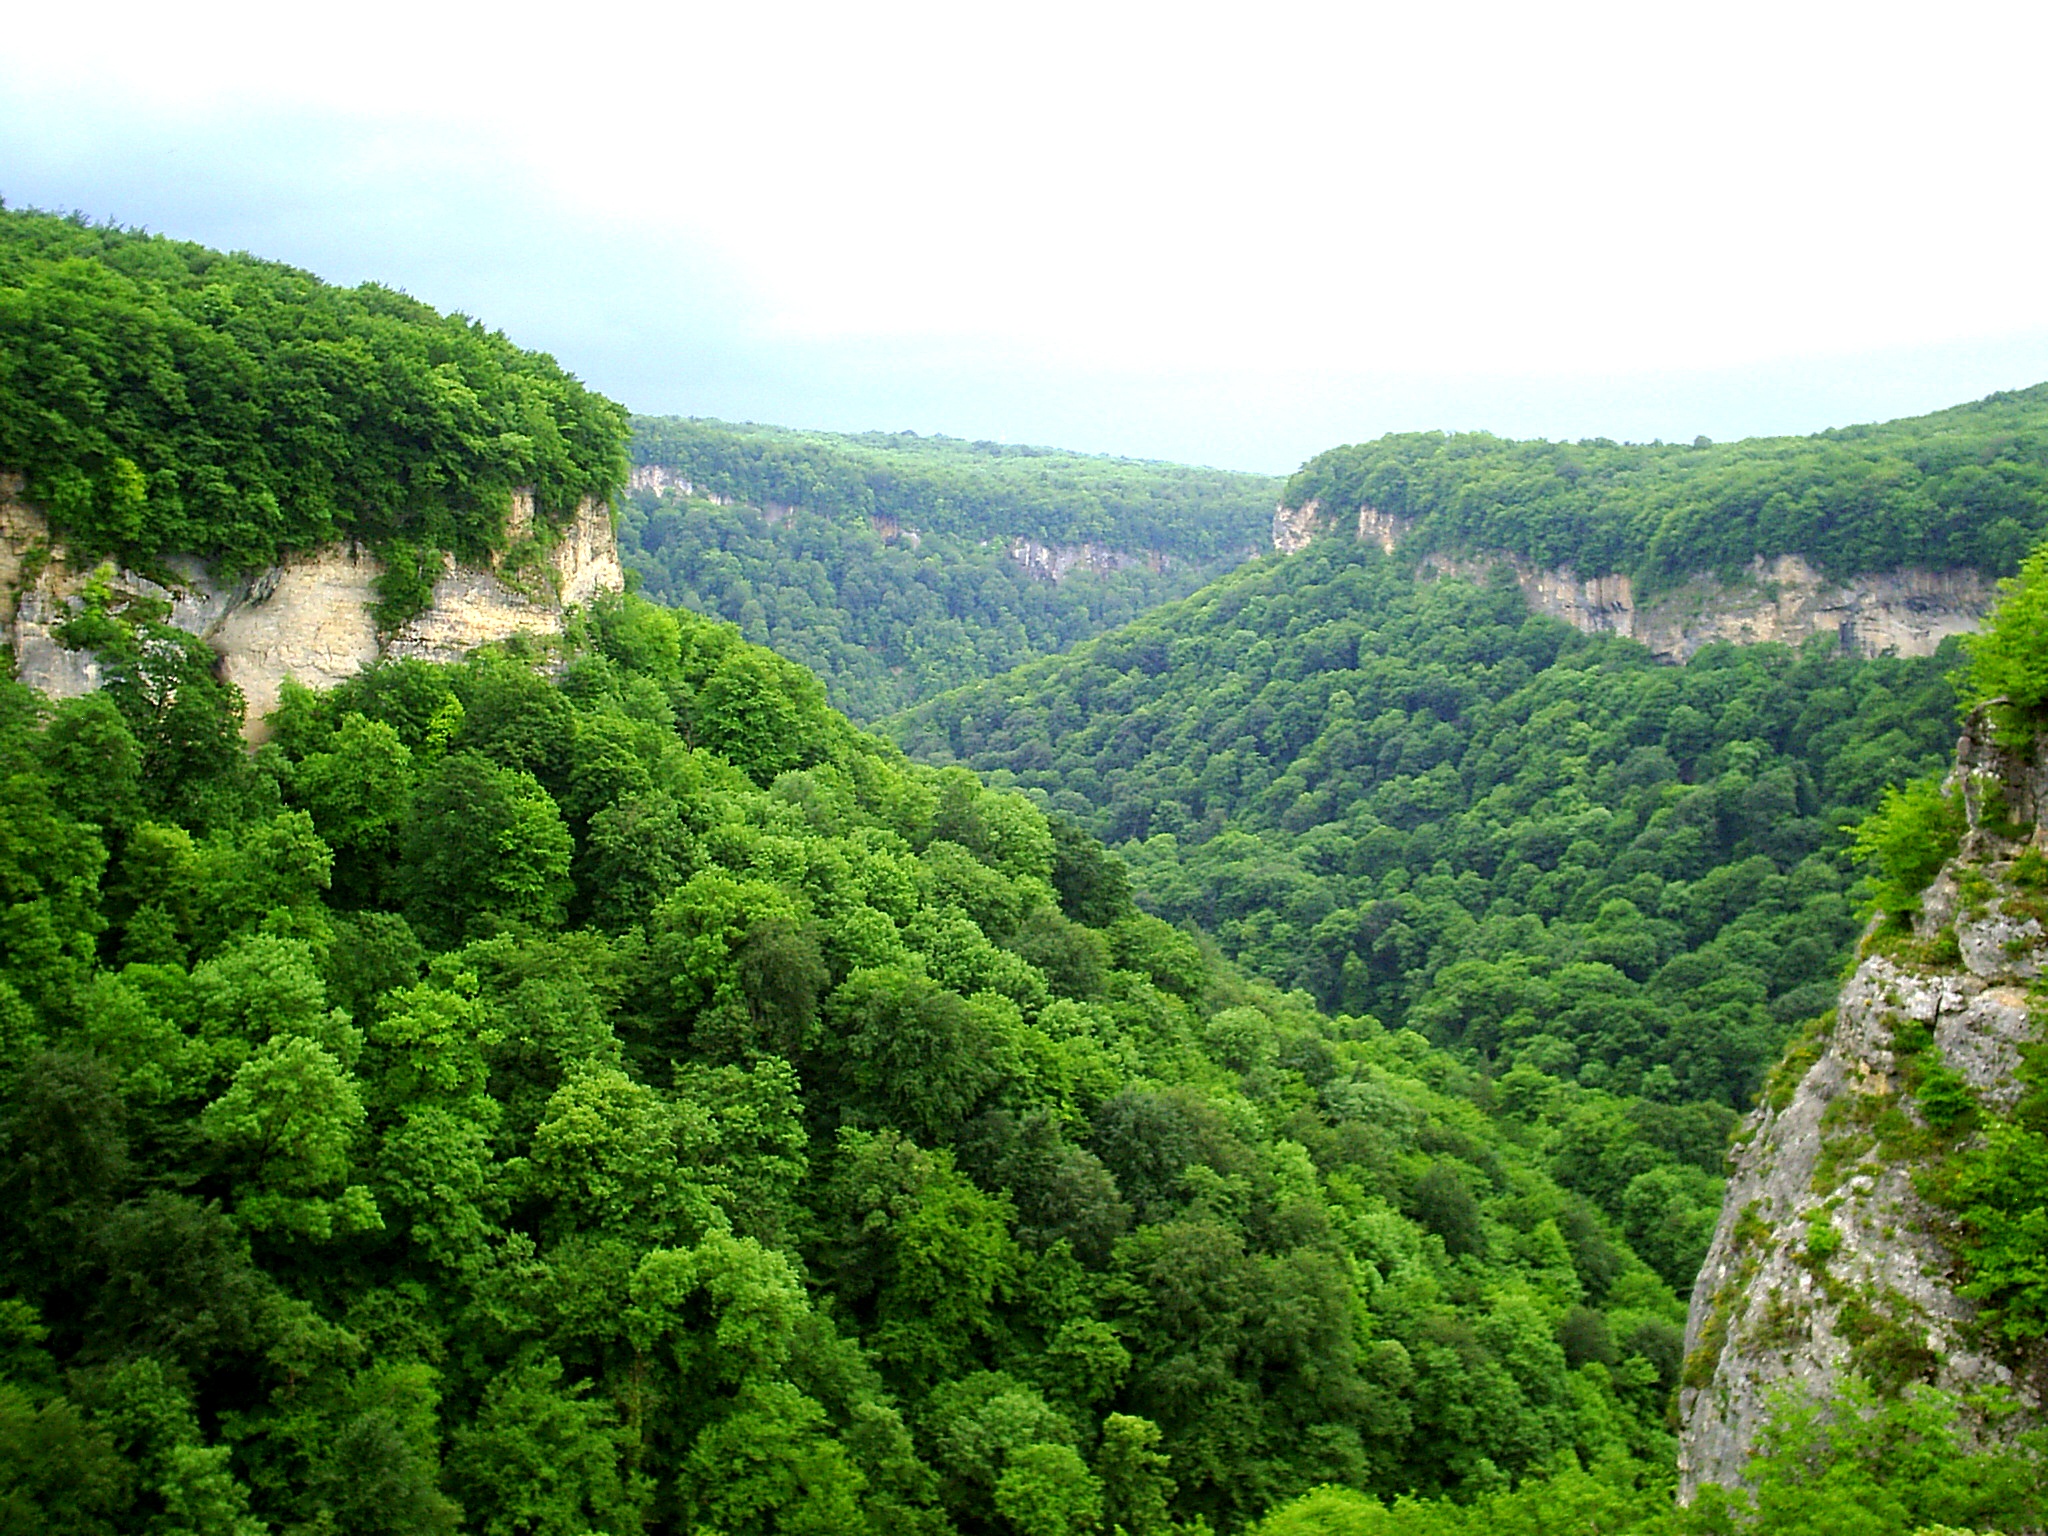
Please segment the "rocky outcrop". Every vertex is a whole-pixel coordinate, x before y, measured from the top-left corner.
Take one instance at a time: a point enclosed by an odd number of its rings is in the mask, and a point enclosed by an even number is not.
[[[1412,521],[1390,513],[1384,513],[1369,505],[1362,505],[1359,510],[1356,536],[1359,540],[1376,544],[1384,553],[1392,554],[1400,541],[1412,527]]]
[[[629,491],[649,491],[658,494],[673,490],[686,497],[706,500],[718,505],[731,505],[730,498],[700,487],[679,472],[659,464],[642,464],[631,467],[627,487]]]
[[[220,654],[219,673],[242,690],[247,704],[245,732],[258,739],[288,676],[314,688],[332,686],[384,657],[452,661],[478,647],[520,636],[559,635],[567,610],[624,587],[624,577],[608,508],[587,499],[560,530],[541,531],[546,552],[516,571],[502,558],[491,568],[465,567],[448,558],[428,608],[394,632],[380,635],[372,616],[381,564],[366,551],[336,546],[297,556],[237,581],[218,581],[197,561],[173,559],[154,578],[116,567],[107,574],[117,602],[153,604],[173,625],[203,638]],[[54,697],[76,696],[100,685],[100,666],[93,653],[64,646],[58,627],[79,608],[91,571],[73,567],[51,543],[46,521],[19,500],[19,479],[0,482],[0,606],[18,679]],[[531,495],[517,493],[506,524],[509,550],[532,549],[536,527]]]
[[[1157,571],[1165,568],[1167,558],[1157,552],[1138,554],[1088,542],[1077,544],[1048,544],[1032,538],[1017,538],[1009,546],[1010,557],[1027,575],[1056,583],[1077,572],[1101,574],[1142,567]]]
[[[1474,558],[1433,554],[1424,558],[1423,568],[1477,579],[1504,565],[1511,569],[1532,609],[1560,619],[1587,633],[1612,633],[1640,642],[1664,660],[1685,661],[1705,646],[1719,642],[1800,644],[1819,635],[1834,641],[1845,654],[1930,656],[1948,636],[1974,632],[1996,598],[1995,584],[1973,570],[1939,571],[1909,569],[1858,576],[1844,583],[1826,579],[1797,554],[1756,562],[1734,583],[1704,573],[1639,604],[1630,576],[1619,574],[1581,578],[1569,568],[1540,568],[1506,555]]]
[[[1335,530],[1324,518],[1319,500],[1311,499],[1297,509],[1282,503],[1276,506],[1272,526],[1272,543],[1275,550],[1283,554],[1295,554],[1304,548],[1315,538]]]
[[[869,515],[870,530],[885,543],[905,542],[913,549],[921,547],[922,538],[918,530],[904,525],[893,514],[878,513]]]
[[[1631,577],[1621,574],[1581,577],[1569,567],[1541,567],[1500,551],[1460,555],[1433,551],[1420,562],[1424,571],[1484,581],[1502,566],[1511,571],[1531,608],[1588,633],[1617,635],[1640,642],[1662,659],[1681,662],[1716,642],[1801,644],[1817,636],[1828,637],[1849,655],[1930,656],[1947,637],[1975,631],[1996,598],[1995,584],[1973,570],[1905,569],[1837,581],[1824,577],[1798,554],[1757,561],[1735,582],[1705,572],[1639,602]],[[1294,553],[1338,526],[1313,499],[1301,508],[1276,507],[1272,545],[1282,553]],[[1392,553],[1413,527],[1412,521],[1366,506],[1358,510],[1357,537]]]
[[[2047,1018],[2028,987],[2048,962],[2038,898],[2014,884],[2015,859],[2028,848],[2048,848],[2048,737],[2028,760],[1994,747],[1979,718],[1965,734],[1950,783],[1965,794],[1970,831],[1925,896],[1912,943],[1866,955],[1843,988],[1835,1013],[1793,1048],[1738,1137],[1721,1219],[1692,1297],[1681,1408],[1680,1491],[1687,1499],[1702,1482],[1738,1483],[1779,1391],[1831,1398],[1852,1372],[1884,1390],[1921,1380],[1958,1393],[1996,1385],[2039,1418],[2043,1381],[1993,1354],[1972,1326],[1976,1307],[1956,1294],[1943,1220],[1916,1189],[1915,1175],[1938,1151],[1914,1091],[1933,1062],[1952,1070],[1987,1107],[2007,1112],[2018,1098],[2020,1047],[2041,1037]],[[2020,1423],[1968,1426],[1976,1433],[2005,1435],[2024,1424]]]

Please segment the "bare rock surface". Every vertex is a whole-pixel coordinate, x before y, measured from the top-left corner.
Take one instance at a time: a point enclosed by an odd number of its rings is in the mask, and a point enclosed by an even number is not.
[[[608,507],[586,499],[557,530],[538,530],[531,493],[515,493],[506,524],[509,548],[529,547],[534,556],[519,569],[467,567],[448,560],[427,609],[390,634],[379,633],[373,614],[382,566],[368,551],[336,545],[293,557],[237,581],[219,581],[197,560],[172,558],[159,573],[162,581],[119,567],[103,572],[117,601],[154,603],[172,625],[204,638],[220,655],[219,674],[242,689],[247,705],[244,732],[258,739],[288,677],[314,688],[330,687],[384,657],[450,662],[479,647],[519,636],[560,635],[567,611],[625,586]],[[92,570],[73,568],[53,545],[41,514],[20,500],[20,478],[0,475],[0,612],[18,680],[60,699],[92,691],[102,682],[101,664],[91,652],[64,646],[58,627],[80,609]]]
[[[1691,1300],[1680,1408],[1681,1497],[1707,1482],[1738,1483],[1781,1389],[1829,1398],[1852,1372],[1884,1388],[1917,1379],[1962,1394],[1989,1386],[2008,1388],[2039,1419],[2041,1383],[2015,1374],[1976,1334],[1974,1304],[1959,1297],[1943,1218],[1914,1187],[1920,1163],[1885,1140],[1926,1125],[1909,1090],[1908,1059],[1924,1065],[1929,1044],[1988,1108],[2009,1111],[2019,1097],[2020,1048],[2043,1035],[2043,1006],[2027,984],[2042,973],[2044,935],[2011,877],[2017,855],[2048,843],[2038,812],[2048,785],[2048,741],[2026,762],[1991,745],[1975,723],[1960,743],[1951,785],[1964,790],[1971,830],[1925,897],[1912,945],[1864,957],[1843,987],[1835,1014],[1792,1050],[1738,1136],[1721,1218]],[[1965,1426],[1987,1436],[2021,1427]]]
[[[1157,553],[1137,554],[1090,542],[1075,544],[1049,544],[1029,537],[1014,539],[1009,546],[1010,557],[1027,575],[1056,583],[1077,572],[1103,574],[1145,566],[1157,571],[1164,568],[1165,558]]]
[[[1682,662],[1707,645],[1722,642],[1799,644],[1817,635],[1832,638],[1848,655],[1930,656],[1948,636],[1975,631],[1997,595],[1995,585],[1976,571],[1905,569],[1833,581],[1795,554],[1757,561],[1733,583],[1701,572],[1674,588],[1641,600],[1626,574],[1582,576],[1569,567],[1540,567],[1507,553],[1482,551],[1468,554],[1433,552],[1422,559],[1423,570],[1481,581],[1503,566],[1510,570],[1531,608],[1587,633],[1619,635],[1642,643],[1662,659]],[[1296,553],[1316,537],[1338,531],[1339,522],[1313,499],[1299,509],[1280,504],[1273,517],[1273,548],[1283,553]],[[1413,522],[1366,505],[1357,509],[1357,537],[1391,553],[1413,528]]]

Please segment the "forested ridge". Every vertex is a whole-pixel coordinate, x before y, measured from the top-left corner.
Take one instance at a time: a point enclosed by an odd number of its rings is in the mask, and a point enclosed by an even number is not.
[[[1682,668],[1658,664],[1641,647],[1531,615],[1514,585],[1421,581],[1370,544],[1335,539],[1243,570],[1076,652],[938,699],[890,726],[914,756],[963,764],[1039,794],[1125,853],[1147,908],[1200,926],[1250,969],[1311,993],[1321,1006],[1410,1026],[1485,1063],[1521,1062],[1664,1101],[1744,1105],[1794,1024],[1826,1007],[1857,926],[1844,824],[1869,812],[1882,789],[1944,762],[1954,739],[1953,653],[1920,660],[1842,658],[1829,647],[1713,647]]]
[[[587,496],[605,502],[626,480],[624,410],[582,387],[548,356],[516,348],[502,335],[373,283],[344,290],[283,264],[70,217],[0,208],[0,470],[26,476],[26,498],[49,515],[53,532],[82,556],[113,555],[138,565],[168,554],[195,555],[237,572],[340,539],[372,546],[400,565],[442,549],[476,559],[503,547],[512,490],[531,488],[543,520],[560,519]]]
[[[636,464],[660,465],[689,479],[698,490],[754,506],[798,506],[835,520],[887,517],[919,532],[983,539],[1033,538],[1049,543],[1101,542],[1122,550],[1151,550],[1192,560],[1214,559],[1265,547],[1277,479],[1269,476],[1028,446],[903,433],[833,434],[699,419],[634,417],[631,455]]]
[[[1706,571],[1735,577],[1753,562],[1795,553],[1836,579],[1904,567],[1969,568],[2006,576],[2048,532],[2048,383],[1919,417],[1826,431],[1809,437],[1759,438],[1724,444],[1514,441],[1482,433],[1407,433],[1326,451],[1288,480],[1284,501],[1297,508],[1314,499],[1343,526],[1363,505],[1414,523],[1406,537],[1413,550],[1504,551],[1545,567],[1570,566],[1582,575],[1629,572],[1648,593]]]
[[[636,417],[632,451],[636,462],[661,466],[693,489],[640,490],[625,499],[620,530],[622,554],[651,597],[736,622],[746,637],[800,661],[823,679],[834,703],[858,719],[873,719],[1114,628],[1163,601],[1186,595],[1263,545],[1280,482],[1267,477],[906,433],[847,436],[694,420]],[[1023,538],[1051,545],[1097,544],[1123,558],[1073,570],[1056,582],[1024,570],[1010,551]]]

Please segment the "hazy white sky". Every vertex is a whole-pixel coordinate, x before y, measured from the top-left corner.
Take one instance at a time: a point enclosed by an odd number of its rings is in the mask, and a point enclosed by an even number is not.
[[[1735,4],[1079,5],[258,5],[41,7],[0,33],[0,195],[292,260],[340,282],[376,278],[499,326],[635,408],[844,428],[910,428],[1282,470],[1324,446],[1402,428],[1482,426],[1512,434],[1683,438],[1808,429],[1923,410],[2048,377],[2047,207],[2035,165],[2048,6]]]

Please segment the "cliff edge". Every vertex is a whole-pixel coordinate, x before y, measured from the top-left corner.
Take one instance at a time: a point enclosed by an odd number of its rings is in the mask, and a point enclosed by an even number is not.
[[[513,571],[502,559],[489,567],[464,566],[447,557],[427,608],[391,633],[379,633],[373,614],[382,564],[366,550],[335,546],[292,557],[235,581],[219,581],[197,560],[173,558],[153,577],[119,567],[104,571],[117,603],[153,603],[172,625],[202,638],[220,655],[219,675],[240,688],[246,700],[245,735],[257,740],[288,676],[312,688],[328,687],[387,657],[449,662],[480,646],[520,636],[559,635],[568,610],[625,585],[609,508],[586,498],[538,560]],[[20,500],[20,477],[0,475],[0,638],[10,647],[17,679],[55,698],[72,697],[99,687],[100,663],[91,651],[66,647],[59,627],[80,609],[94,570],[73,565],[52,542],[43,514]],[[507,521],[507,546],[518,547],[536,534],[532,494],[516,491]]]
[[[2009,1114],[2021,1095],[2021,1047],[2042,1039],[2048,1004],[2038,856],[2048,845],[2048,732],[2023,755],[1999,747],[1980,712],[1964,732],[1946,788],[1960,795],[1968,829],[1924,896],[1910,936],[1873,933],[1833,1012],[1793,1046],[1738,1135],[1722,1215],[1691,1300],[1681,1397],[1681,1498],[1704,1483],[1737,1484],[1780,1390],[1829,1400],[1855,1375],[1883,1395],[1921,1381],[1967,1397],[2000,1388],[2036,1423],[2044,1406],[2042,1370],[1995,1346],[1974,1303],[1960,1296],[1954,1223],[1928,1199],[1926,1175],[1961,1145],[1943,1131],[1958,1124],[1958,1103]],[[2006,1436],[2017,1423],[1965,1425],[1970,1434]]]
[[[1436,550],[1421,557],[1423,571],[1482,580],[1501,566],[1511,570],[1531,609],[1591,634],[1614,634],[1642,643],[1662,659],[1681,662],[1716,642],[1797,644],[1825,635],[1851,655],[1931,656],[1944,639],[1976,630],[1996,598],[1995,584],[1973,569],[1945,570],[1902,569],[1831,581],[1798,554],[1756,560],[1733,581],[1701,571],[1674,588],[1641,599],[1627,573],[1583,577],[1569,567],[1543,567],[1503,552],[1448,553]],[[1339,521],[1312,499],[1300,507],[1277,506],[1273,522],[1273,546],[1280,553],[1294,553],[1319,536],[1339,531]],[[1366,505],[1358,509],[1355,536],[1391,554],[1411,530],[1412,522]]]

